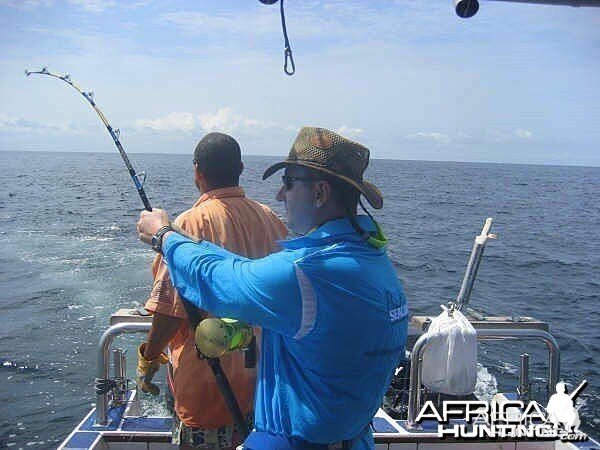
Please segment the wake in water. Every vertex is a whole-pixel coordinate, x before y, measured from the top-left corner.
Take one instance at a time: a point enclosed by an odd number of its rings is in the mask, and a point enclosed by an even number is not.
[[[134,226],[140,206],[117,154],[4,153],[0,153],[0,183],[16,195],[0,194],[0,243],[5,251],[0,256],[0,309],[4,317],[0,334],[0,360],[11,366],[0,366],[0,373],[8,377],[0,388],[0,447],[10,443],[23,447],[46,448],[67,435],[95,401],[92,384],[97,342],[114,310],[143,304],[149,293],[152,251],[139,246]],[[399,276],[404,281],[411,314],[437,314],[440,304],[456,298],[474,234],[479,232],[482,217],[494,216],[499,239],[487,248],[470,304],[488,313],[529,316],[548,322],[562,349],[562,376],[567,380],[590,379],[581,411],[585,429],[599,435],[600,387],[599,335],[589,330],[600,329],[597,311],[599,282],[592,275],[600,272],[600,238],[597,234],[600,210],[589,202],[600,192],[600,169],[375,160],[368,175],[387,193],[403,193],[386,197],[386,212],[377,218],[390,239],[389,251]],[[152,201],[175,213],[187,209],[198,196],[190,178],[190,158],[186,155],[136,155],[136,163],[155,176],[148,190]],[[531,349],[483,349],[478,379],[483,393],[493,391],[494,381],[500,390],[515,390],[518,361],[508,360],[506,356]],[[274,161],[270,158],[248,157],[242,182],[248,194],[283,215],[282,205],[274,200],[277,182],[258,182],[262,169]],[[544,377],[545,348],[532,349],[532,381]],[[140,336],[123,338],[118,344],[133,355]],[[560,193],[545,197],[541,185],[560,183]],[[134,373],[135,358],[129,357],[128,373]],[[59,210],[70,210],[75,214],[61,215]]]

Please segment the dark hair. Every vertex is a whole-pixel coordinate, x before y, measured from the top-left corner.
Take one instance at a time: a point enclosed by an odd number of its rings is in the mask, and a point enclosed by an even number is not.
[[[356,215],[359,199],[361,194],[360,191],[350,184],[336,177],[329,176],[324,179],[330,184],[333,198],[340,204],[349,215]]]
[[[239,180],[243,167],[241,160],[241,152],[240,147],[236,140],[232,137],[223,133],[213,132],[203,137],[197,145],[194,152],[194,161],[198,170],[203,174],[211,188],[217,188],[235,186],[239,185]]]
[[[311,178],[327,181],[331,187],[332,197],[346,212],[348,216],[355,216],[357,213],[357,209],[361,193],[360,191],[350,184],[341,179],[318,170],[305,168]]]
[[[209,174],[199,169],[204,175],[207,183],[210,188],[215,189],[223,188],[227,187],[238,186],[239,182],[240,174],[236,175],[232,174],[226,175],[218,174],[220,175],[215,175]]]
[[[352,185],[339,178],[315,169],[303,167],[305,169],[307,176],[316,180],[323,180],[328,182],[331,187],[332,198],[341,206],[355,231],[366,241],[370,235],[358,224],[357,215],[358,203],[373,221],[375,220],[360,201],[361,192]]]

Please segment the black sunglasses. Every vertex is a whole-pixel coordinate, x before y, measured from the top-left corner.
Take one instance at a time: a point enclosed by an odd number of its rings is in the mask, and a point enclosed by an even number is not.
[[[294,181],[313,181],[317,180],[316,178],[306,177],[296,177],[287,175],[283,175],[281,178],[286,190],[289,190],[293,188],[293,185]]]

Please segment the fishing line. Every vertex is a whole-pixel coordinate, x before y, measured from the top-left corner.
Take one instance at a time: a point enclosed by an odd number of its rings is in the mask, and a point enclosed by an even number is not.
[[[43,67],[40,71],[33,71],[25,70],[25,75],[29,76],[33,74],[45,75],[59,79],[65,82],[76,90],[86,99],[96,112],[102,121],[112,138],[128,170],[129,174],[135,185],[139,195],[147,211],[153,211],[143,187],[146,177],[145,173],[141,171],[142,180],[138,175],[131,164],[127,155],[122,145],[119,140],[120,130],[112,127],[102,112],[95,103],[93,91],[84,92],[71,78],[69,74],[61,75],[48,71],[47,67]]]

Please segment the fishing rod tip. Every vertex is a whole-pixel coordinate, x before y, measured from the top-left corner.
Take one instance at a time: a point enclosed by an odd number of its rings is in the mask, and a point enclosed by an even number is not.
[[[24,72],[26,76],[28,76],[32,73],[27,69],[26,68]]]

